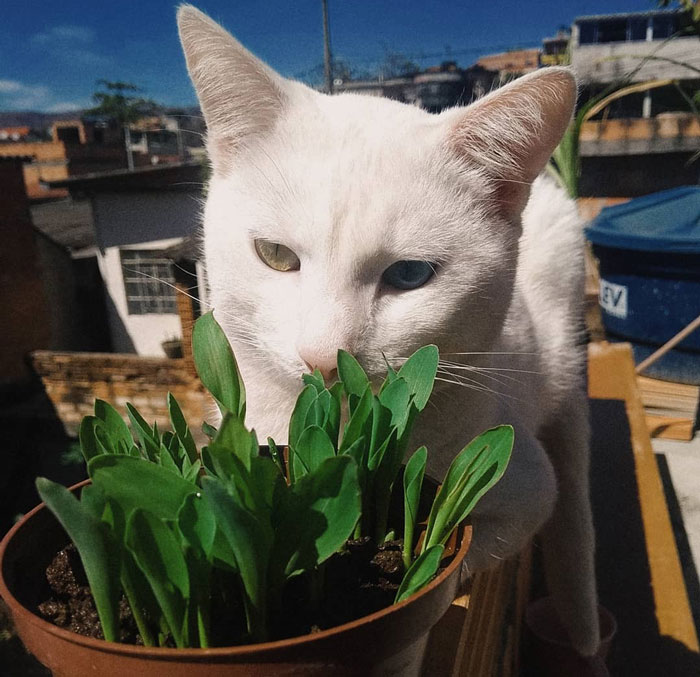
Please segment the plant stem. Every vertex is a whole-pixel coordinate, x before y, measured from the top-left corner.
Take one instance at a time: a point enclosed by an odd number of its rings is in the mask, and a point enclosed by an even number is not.
[[[145,646],[156,646],[156,640],[148,624],[148,621],[143,612],[143,605],[139,599],[136,589],[128,569],[128,565],[124,562],[120,579],[122,587],[130,607],[140,635]]]

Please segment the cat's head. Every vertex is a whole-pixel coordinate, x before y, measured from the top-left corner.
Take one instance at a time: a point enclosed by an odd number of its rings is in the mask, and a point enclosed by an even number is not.
[[[531,183],[541,171],[569,122],[576,97],[575,81],[567,69],[549,68],[524,77],[467,107],[452,109],[438,115],[382,98],[348,94],[328,96],[281,77],[246,50],[220,26],[191,6],[181,6],[177,18],[188,67],[208,126],[207,146],[213,169],[204,218],[206,264],[213,308],[236,348],[298,388],[299,376],[310,365],[331,372],[338,347],[353,352],[373,376],[385,370],[382,353],[396,365],[423,343],[436,343],[443,352],[488,350],[501,328],[512,294],[522,210],[528,198]]]

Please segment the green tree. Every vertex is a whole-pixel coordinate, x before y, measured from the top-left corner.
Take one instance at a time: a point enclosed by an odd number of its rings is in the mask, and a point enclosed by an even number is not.
[[[419,66],[405,55],[398,52],[386,51],[383,62],[378,66],[378,74],[380,78],[387,79],[406,76],[417,72],[420,70]]]
[[[107,116],[122,125],[127,125],[136,122],[144,116],[151,115],[159,111],[159,106],[152,100],[130,94],[143,91],[137,85],[127,82],[102,80],[97,80],[97,86],[107,91],[96,91],[92,97],[97,105],[86,112],[90,114]]]
[[[160,108],[154,101],[139,96],[135,96],[129,93],[137,93],[142,91],[137,85],[127,82],[102,80],[97,80],[97,85],[107,91],[96,91],[92,96],[97,105],[86,112],[89,114],[105,116],[118,123],[123,129],[128,168],[132,171],[134,167],[131,143],[130,126],[144,117],[158,113]]]

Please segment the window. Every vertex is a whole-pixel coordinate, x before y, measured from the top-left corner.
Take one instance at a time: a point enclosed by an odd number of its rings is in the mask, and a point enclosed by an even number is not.
[[[676,29],[676,23],[673,15],[662,15],[653,17],[652,23],[653,29],[653,39],[656,40],[668,38],[673,34]]]
[[[597,25],[593,22],[581,22],[579,25],[579,44],[592,44],[597,42]]]
[[[630,41],[642,41],[646,40],[648,19],[644,17],[633,17],[629,19],[628,29]]]
[[[600,20],[598,27],[598,37],[597,42],[602,43],[619,42],[623,42],[627,40],[627,20],[623,18],[624,19],[616,19]]]
[[[128,309],[129,314],[147,314],[151,313],[168,314],[177,314],[176,300],[174,284],[173,264],[171,260],[164,257],[161,251],[153,250],[121,250],[120,254]]]
[[[58,140],[63,142],[67,144],[80,144],[80,136],[78,127],[72,126],[68,126],[66,127],[59,127],[57,130],[57,134]]]

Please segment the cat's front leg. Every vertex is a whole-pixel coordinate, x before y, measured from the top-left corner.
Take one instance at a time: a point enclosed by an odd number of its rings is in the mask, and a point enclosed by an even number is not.
[[[547,584],[559,615],[575,648],[583,655],[595,655],[599,644],[599,628],[594,560],[595,540],[589,493],[589,435],[587,398],[581,393],[571,395],[551,424],[544,429],[540,436],[555,469],[558,485],[558,499],[551,518],[541,531],[541,535]]]
[[[469,574],[496,566],[501,561],[521,551],[550,517],[556,500],[556,482],[553,467],[540,442],[524,427],[518,426],[515,422],[515,444],[509,465],[502,479],[480,500],[472,514],[473,528],[473,541],[466,559],[466,566]]]

